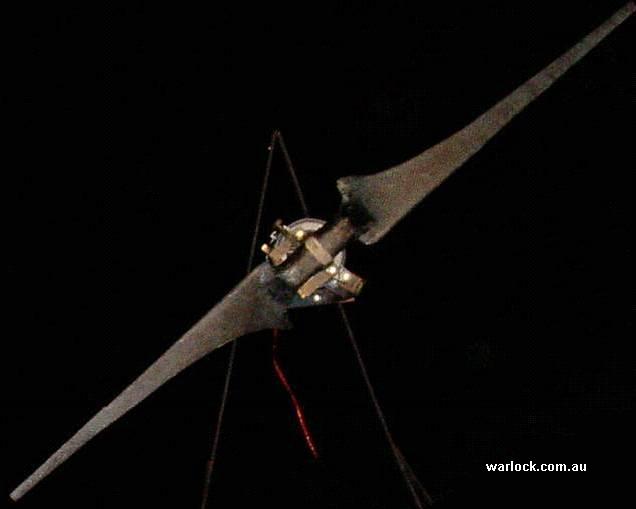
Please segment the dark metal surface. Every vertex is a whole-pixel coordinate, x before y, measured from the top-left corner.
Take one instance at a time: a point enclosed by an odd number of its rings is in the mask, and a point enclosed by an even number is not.
[[[141,375],[107,406],[102,409],[30,476],[11,493],[11,498],[17,500],[53,471],[86,443],[142,401],[163,384],[207,354],[229,342],[247,334],[266,329],[289,327],[285,312],[286,306],[271,296],[270,290],[274,281],[274,274],[269,264],[263,263],[252,272]]]
[[[477,152],[507,124],[530,103],[545,91],[560,77],[633,13],[636,7],[631,1],[573,47],[461,130],[417,156],[399,165],[382,172],[366,176],[351,176],[338,179],[338,187],[342,195],[345,210],[367,213],[371,216],[370,228],[359,237],[364,244],[376,243],[405,215],[444,180]]]
[[[323,264],[319,261],[304,247],[290,257],[279,269],[278,276],[289,288],[295,290],[299,287],[311,276],[323,268]],[[348,217],[341,217],[321,228],[315,235],[316,238],[325,250],[333,257],[342,250],[349,241],[359,233],[357,228]]]

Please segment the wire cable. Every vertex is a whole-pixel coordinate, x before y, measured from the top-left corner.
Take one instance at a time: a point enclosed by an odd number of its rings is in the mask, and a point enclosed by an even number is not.
[[[207,462],[201,501],[201,509],[206,509],[208,503],[210,487],[218,450],[221,434],[222,425],[224,418],[226,405],[228,398],[237,350],[239,341],[237,340],[232,342],[227,364],[221,400],[215,426],[210,454]],[[246,273],[249,274],[253,266],[258,236],[262,220],[264,205],[268,187],[274,150],[276,142],[278,138],[278,131],[273,131],[268,150],[268,155],[262,184],[260,192],[256,216],[246,270]]]

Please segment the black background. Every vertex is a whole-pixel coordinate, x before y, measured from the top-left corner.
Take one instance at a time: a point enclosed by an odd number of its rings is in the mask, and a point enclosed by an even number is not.
[[[3,488],[6,494],[159,355],[243,276],[269,137],[273,128],[281,128],[315,216],[329,218],[338,208],[337,176],[378,171],[412,156],[454,132],[605,20],[622,2],[586,2],[540,7],[531,2],[397,6],[393,2],[334,8],[316,2],[292,9],[279,4],[221,6],[130,4],[123,7],[34,9],[21,15],[16,91],[10,100],[21,113],[12,126],[14,158],[5,167],[8,314],[5,321],[4,362],[6,381]],[[376,246],[350,248],[347,265],[369,281],[360,299],[348,308],[379,396],[399,444],[440,508],[482,506],[607,506],[629,476],[623,469],[631,364],[629,326],[633,76],[629,20],[419,206]],[[386,447],[335,310],[326,308],[293,312],[294,330],[284,335],[281,357],[302,402],[322,456],[316,464],[306,450],[286,396],[272,373],[270,336],[266,333],[241,340],[209,507],[409,508],[410,500]],[[184,372],[83,449],[15,506],[26,508],[197,507],[228,352],[226,347]],[[300,212],[278,154],[265,219],[266,231],[274,218],[296,219]],[[587,473],[485,473],[485,462],[587,462]]]

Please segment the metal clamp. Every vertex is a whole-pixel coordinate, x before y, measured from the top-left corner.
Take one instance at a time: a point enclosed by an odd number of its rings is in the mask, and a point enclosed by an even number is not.
[[[293,307],[340,302],[349,302],[359,294],[364,284],[364,280],[344,267],[344,250],[333,257],[324,247],[314,233],[324,225],[324,221],[310,218],[305,218],[285,226],[281,220],[276,221],[270,243],[263,244],[261,249],[266,255],[271,264],[276,267],[282,264],[294,253],[303,246],[307,251],[323,268],[307,279],[296,291],[297,296],[291,306]]]
[[[332,263],[333,259],[331,255],[322,245],[319,240],[312,236],[311,236],[306,239],[304,244],[309,253],[321,264],[324,266],[326,266]]]

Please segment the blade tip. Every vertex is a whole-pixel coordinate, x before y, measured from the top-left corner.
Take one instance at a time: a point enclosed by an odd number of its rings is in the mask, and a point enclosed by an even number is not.
[[[14,491],[10,493],[9,497],[11,500],[11,501],[15,503],[16,502],[22,497],[23,493],[24,492],[19,491],[19,489],[15,489]]]
[[[33,480],[30,478],[23,482],[12,491],[9,496],[12,501],[16,502],[24,496],[34,485]]]

